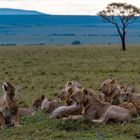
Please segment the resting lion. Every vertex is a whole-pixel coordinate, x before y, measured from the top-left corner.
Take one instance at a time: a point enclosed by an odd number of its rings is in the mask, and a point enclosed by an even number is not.
[[[75,81],[70,81],[72,82],[67,82],[64,87],[59,93],[58,95],[58,99],[61,101],[65,101],[66,105],[68,105],[68,106],[72,104],[73,104],[73,102],[70,97],[73,92],[78,89],[81,89],[83,86],[79,84],[79,83]]]
[[[45,98],[44,94],[43,96],[42,94],[41,96],[34,100],[32,106],[35,110],[36,109],[40,108],[42,103]]]
[[[118,121],[125,122],[123,121],[129,122],[131,121],[132,115],[133,112],[129,111],[129,110],[118,106],[112,105],[108,103],[104,103],[100,100],[96,94],[91,91],[90,91],[86,89],[80,89],[82,90],[77,90],[71,97],[77,104],[81,104],[83,108],[83,116],[84,118],[93,122],[102,123],[104,122],[105,123],[109,121],[110,120]]]
[[[116,80],[112,79],[108,79],[104,81],[100,87],[99,90],[103,95],[104,102],[108,102],[114,105],[116,105],[120,104],[120,97],[121,87],[117,82]]]
[[[72,99],[71,101],[71,96],[77,89],[81,89],[83,87],[80,84],[75,81],[71,81],[73,82],[67,82],[63,89],[62,89],[58,95],[58,97],[61,101],[65,101],[66,105],[61,106],[57,108],[57,109],[52,112],[51,117],[52,118],[62,118],[67,117],[73,115],[81,115],[81,108],[80,104],[78,107],[73,101]]]
[[[140,94],[135,93],[133,88],[127,87],[123,87],[121,91],[121,99],[124,101],[133,103],[133,104],[136,108],[138,112],[139,116],[140,114]]]
[[[45,98],[42,103],[41,106],[41,110],[45,112],[46,113],[51,113],[58,108],[63,105],[63,104],[59,102],[59,101],[55,99],[51,100],[49,100],[46,98]]]

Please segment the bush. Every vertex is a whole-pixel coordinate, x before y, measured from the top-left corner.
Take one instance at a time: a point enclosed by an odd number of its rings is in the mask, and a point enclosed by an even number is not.
[[[80,45],[82,43],[79,41],[74,41],[70,44],[75,45]]]

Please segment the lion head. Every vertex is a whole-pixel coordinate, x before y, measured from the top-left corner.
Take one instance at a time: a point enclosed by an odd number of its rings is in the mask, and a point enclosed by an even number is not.
[[[6,94],[7,95],[12,98],[15,97],[15,87],[11,84],[8,82],[4,82],[3,86],[2,86],[4,91]]]
[[[35,99],[32,105],[33,108],[37,108],[41,107],[41,105],[43,101],[45,98],[44,94],[43,96],[42,94],[39,98]]]
[[[99,90],[100,91],[105,94],[111,94],[113,90],[115,90],[116,87],[117,89],[116,80],[112,79],[108,79],[104,81],[100,87]]]
[[[135,90],[133,88],[129,87],[121,87],[120,98],[121,102],[128,101],[126,102],[130,102],[132,98],[133,94]]]
[[[77,89],[79,90],[75,91],[71,97],[71,99],[77,103],[77,104],[81,104],[85,106],[91,102],[96,101],[94,100],[98,100],[98,98],[96,94],[92,91],[90,90],[85,89],[87,88],[83,88],[81,89]]]
[[[58,95],[58,97],[61,101],[65,101],[67,105],[71,105],[73,102],[71,99],[71,95],[73,94],[75,90],[82,88],[82,86],[78,83],[75,81],[71,81],[73,82],[67,82],[63,89],[62,89]]]

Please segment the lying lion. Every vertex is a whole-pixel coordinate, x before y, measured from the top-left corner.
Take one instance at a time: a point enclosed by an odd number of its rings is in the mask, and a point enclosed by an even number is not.
[[[68,106],[73,104],[73,102],[70,97],[73,92],[78,89],[81,89],[82,88],[82,84],[81,86],[78,82],[74,81],[70,81],[72,82],[67,82],[64,87],[59,93],[58,95],[58,99],[63,102],[64,100],[67,106],[68,104]]]
[[[132,115],[130,111],[129,110],[118,106],[112,105],[108,103],[103,103],[98,97],[95,93],[91,93],[93,92],[86,89],[80,89],[82,90],[78,90],[71,96],[72,100],[73,100],[79,104],[81,104],[83,108],[83,116],[84,118],[93,122],[102,123],[104,122],[105,123],[109,121],[110,120],[118,121],[125,122],[123,121],[129,122],[131,121]],[[81,116],[80,117],[81,119]]]
[[[40,108],[42,103],[45,98],[44,94],[43,96],[42,94],[41,96],[34,100],[32,106],[35,110],[36,109]]]
[[[57,108],[63,105],[63,104],[58,101],[59,100],[53,99],[49,99],[43,95],[40,96],[42,97],[38,97],[37,100],[36,98],[32,105],[32,107],[36,109],[40,109],[46,113],[51,113],[52,112]]]
[[[19,126],[19,121],[18,110],[18,106],[17,101],[15,97],[15,90],[14,86],[9,83],[5,82],[3,85],[4,94],[1,98],[0,96],[0,122],[1,128],[5,128],[7,123],[9,126],[13,121],[14,126]]]
[[[52,112],[52,113],[51,117],[54,118],[60,118],[67,117],[73,115],[81,115],[82,109],[81,111],[81,107],[80,105],[78,106],[75,104],[71,98],[71,96],[77,89],[81,89],[83,87],[80,84],[75,81],[71,81],[73,82],[67,82],[63,89],[62,89],[58,95],[58,97],[61,101],[65,101],[66,105],[61,106]]]
[[[135,93],[133,88],[127,87],[123,87],[121,91],[121,97],[122,101],[130,102],[133,103],[133,104],[136,108],[138,112],[139,116],[140,114],[140,94],[137,94]]]
[[[99,90],[103,95],[104,102],[108,102],[114,105],[116,105],[120,104],[121,100],[120,102],[120,97],[121,87],[117,82],[116,80],[112,79],[108,79],[104,81],[100,87]]]
[[[51,100],[48,100],[48,98],[45,98],[42,103],[41,106],[41,110],[42,110],[46,113],[51,113],[58,108],[63,105],[63,104],[59,102],[59,101],[55,99]]]

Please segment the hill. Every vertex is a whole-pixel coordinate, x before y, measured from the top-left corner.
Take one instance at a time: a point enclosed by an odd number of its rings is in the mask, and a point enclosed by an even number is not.
[[[0,15],[39,15],[44,13],[41,13],[37,11],[24,10],[18,9],[2,8],[0,8]]]

